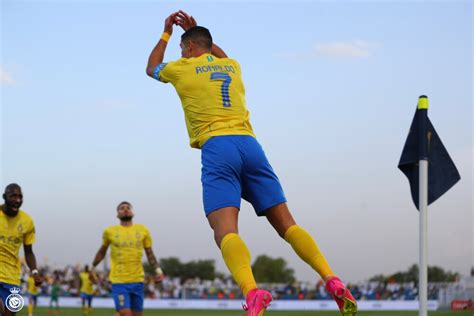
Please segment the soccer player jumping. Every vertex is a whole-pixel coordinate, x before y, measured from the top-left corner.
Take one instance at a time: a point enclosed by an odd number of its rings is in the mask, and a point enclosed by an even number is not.
[[[282,187],[252,129],[246,104],[244,85],[242,81],[240,66],[235,60],[228,58],[224,51],[213,43],[209,30],[196,24],[195,19],[181,10],[166,17],[163,35],[150,54],[146,71],[148,75],[164,83],[172,83],[182,103],[191,147],[201,149],[203,198],[204,210],[214,234],[215,240],[221,251],[224,261],[246,298],[245,309],[250,316],[262,315],[273,299],[268,291],[258,288],[251,269],[251,260],[248,248],[238,233],[238,214],[242,198],[252,204],[258,216],[265,216],[280,236],[291,245],[300,258],[310,265],[325,281],[326,289],[336,301],[342,314],[348,316],[356,315],[358,305],[350,292],[332,270],[312,236],[297,224],[288,208]],[[182,58],[173,62],[163,63],[167,43],[173,31],[173,25],[180,25],[184,31],[180,43]]]
[[[0,298],[4,306],[4,310],[0,310],[0,315],[7,316],[15,315],[16,313],[9,310],[6,300],[11,293],[12,288],[20,288],[21,270],[19,254],[19,250],[22,244],[24,250],[26,262],[31,274],[34,278],[34,282],[38,287],[42,282],[42,278],[39,274],[37,268],[36,259],[32,248],[35,241],[35,230],[33,221],[29,215],[20,209],[23,202],[23,196],[21,188],[18,184],[13,183],[6,186],[3,196],[4,204],[0,206]]]
[[[92,264],[90,275],[91,280],[96,280],[94,269],[105,257],[109,244],[111,247],[111,269],[109,277],[112,284],[112,293],[117,311],[123,316],[140,316],[143,314],[144,292],[144,272],[141,260],[144,248],[149,264],[155,269],[155,282],[161,282],[164,277],[163,272],[153,252],[151,235],[145,225],[139,224],[134,224],[132,220],[134,216],[133,207],[129,202],[121,202],[117,207],[117,216],[120,221],[120,225],[110,226],[103,233],[103,244],[99,249]]]

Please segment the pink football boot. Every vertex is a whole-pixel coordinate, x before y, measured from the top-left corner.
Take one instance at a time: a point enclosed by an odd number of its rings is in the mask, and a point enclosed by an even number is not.
[[[246,299],[246,304],[243,304],[243,309],[247,312],[246,316],[259,316],[263,315],[266,309],[270,304],[273,299],[271,293],[265,290],[256,288],[248,292]]]
[[[357,303],[351,293],[338,277],[334,276],[329,278],[326,282],[326,290],[333,298],[336,302],[342,315],[347,316],[355,316],[357,312]]]

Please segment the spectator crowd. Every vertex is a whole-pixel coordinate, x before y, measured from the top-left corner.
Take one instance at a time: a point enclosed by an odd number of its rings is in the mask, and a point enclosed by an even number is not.
[[[243,299],[240,290],[230,277],[225,279],[203,280],[196,278],[186,279],[166,277],[161,283],[155,284],[154,279],[149,275],[145,275],[145,294],[147,298],[178,299]],[[411,282],[405,284],[370,281],[347,284],[356,300],[416,300],[418,295],[417,283]],[[49,295],[53,284],[58,284],[60,288],[60,296],[71,297],[79,296],[80,281],[79,274],[82,270],[81,266],[69,266],[59,269],[53,269],[45,265],[40,271],[46,280],[40,288],[40,295]],[[270,291],[275,299],[286,300],[327,300],[331,299],[325,289],[323,282],[320,280],[313,283],[307,282],[295,282],[291,284],[263,284],[262,286]],[[95,287],[96,297],[109,297],[111,292],[111,285],[108,279],[108,273],[104,271],[97,271],[98,281]],[[450,285],[447,283],[429,283],[428,299],[436,300],[440,289]],[[22,285],[25,294],[28,275],[25,271],[22,276]]]

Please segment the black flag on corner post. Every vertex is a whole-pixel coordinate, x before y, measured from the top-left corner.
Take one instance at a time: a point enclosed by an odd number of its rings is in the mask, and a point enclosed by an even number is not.
[[[455,165],[436,132],[427,115],[428,102],[426,96],[421,96],[418,107],[411,125],[409,133],[402,152],[398,167],[407,177],[410,184],[412,199],[418,210],[419,208],[419,163],[420,159],[428,159],[428,205],[435,201],[446,192],[460,180],[460,175]],[[420,133],[426,127],[426,134]],[[424,145],[426,149],[423,150]]]

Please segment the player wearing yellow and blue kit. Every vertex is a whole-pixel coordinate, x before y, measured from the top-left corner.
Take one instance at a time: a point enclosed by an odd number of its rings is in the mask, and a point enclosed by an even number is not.
[[[198,26],[194,18],[181,11],[172,14],[166,19],[163,35],[150,54],[146,71],[148,75],[164,83],[171,83],[180,98],[184,112],[191,147],[201,149],[203,198],[204,210],[226,264],[246,298],[248,315],[262,315],[273,298],[268,291],[258,289],[250,265],[250,254],[244,242],[238,234],[238,214],[242,198],[252,204],[258,216],[265,216],[280,236],[286,240],[300,257],[306,262],[325,280],[327,289],[335,299],[343,315],[355,315],[357,310],[356,302],[344,284],[336,277],[312,236],[305,230],[297,225],[288,208],[282,187],[261,146],[256,140],[250,121],[245,98],[245,91],[241,76],[240,66],[234,59],[228,58],[224,51],[213,43],[212,37],[208,29]],[[173,31],[173,25],[180,25],[185,31],[181,38],[181,58],[176,61],[163,63],[167,43]]]
[[[84,271],[80,273],[79,278],[80,276],[80,294],[82,306],[82,310],[84,315],[87,316],[91,315],[92,309],[92,301],[94,294],[94,290],[93,285],[90,279],[89,272],[89,266],[85,264]]]
[[[28,316],[33,316],[34,309],[36,308],[37,304],[37,299],[39,294],[39,290],[35,283],[35,278],[31,275],[30,275],[27,280],[27,289],[29,297],[28,312]]]
[[[103,242],[94,259],[90,275],[91,279],[95,279],[94,268],[102,261],[106,254],[108,247],[111,246],[111,269],[109,277],[112,287],[112,293],[117,311],[123,316],[142,316],[144,298],[144,271],[142,261],[143,249],[145,252],[150,266],[154,267],[155,275],[155,281],[159,282],[163,279],[164,275],[153,252],[151,235],[145,225],[138,224],[134,224],[132,220],[134,216],[132,205],[128,202],[121,202],[117,208],[117,216],[120,221],[120,225],[110,226],[103,233]]]
[[[4,204],[0,206],[0,298],[4,308],[3,312],[0,309],[0,315],[9,316],[17,314],[8,309],[9,306],[6,300],[11,293],[11,289],[20,287],[21,270],[19,254],[20,247],[23,246],[27,265],[35,281],[35,285],[40,285],[42,281],[37,269],[36,260],[32,247],[35,240],[35,229],[34,224],[30,216],[20,209],[23,202],[23,194],[21,188],[18,184],[13,183],[6,186],[3,196]]]

